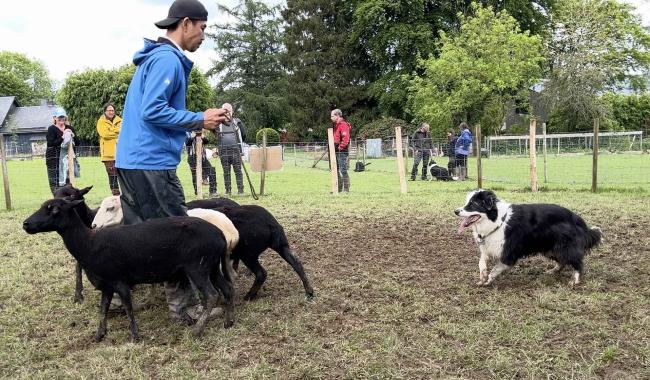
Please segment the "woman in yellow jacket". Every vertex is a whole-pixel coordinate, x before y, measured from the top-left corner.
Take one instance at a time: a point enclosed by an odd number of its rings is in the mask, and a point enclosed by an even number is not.
[[[104,114],[98,119],[96,127],[100,138],[100,152],[101,160],[105,165],[109,180],[109,185],[113,195],[120,195],[115,164],[116,143],[121,127],[122,120],[115,112],[115,106],[111,103],[107,103],[103,108]]]

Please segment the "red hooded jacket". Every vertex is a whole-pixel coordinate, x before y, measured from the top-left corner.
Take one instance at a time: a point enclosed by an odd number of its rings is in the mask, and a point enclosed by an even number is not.
[[[333,136],[335,145],[337,151],[347,151],[350,138],[351,126],[348,122],[341,118],[334,127],[333,132]]]

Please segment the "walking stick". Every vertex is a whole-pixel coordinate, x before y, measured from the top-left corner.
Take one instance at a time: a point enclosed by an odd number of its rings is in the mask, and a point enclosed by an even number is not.
[[[241,164],[247,179],[251,193],[252,197],[256,200],[259,200],[259,198],[255,191],[254,187],[250,178],[249,174],[243,161],[242,160]],[[239,133],[240,129],[238,125],[235,122],[235,136],[237,143],[240,156],[240,162],[241,160],[241,154],[242,144]]]

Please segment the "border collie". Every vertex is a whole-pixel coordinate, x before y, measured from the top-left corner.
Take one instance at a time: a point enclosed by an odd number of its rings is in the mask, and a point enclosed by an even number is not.
[[[428,168],[432,178],[437,180],[444,181],[448,181],[457,180],[457,177],[452,177],[449,172],[448,169],[440,166],[432,159]]]
[[[601,242],[602,233],[599,227],[589,228],[581,217],[566,208],[552,204],[510,204],[498,199],[492,191],[480,189],[468,193],[465,205],[453,212],[462,219],[457,233],[462,233],[467,227],[471,227],[480,252],[478,285],[489,285],[503,272],[513,267],[520,258],[540,254],[556,262],[556,266],[547,273],[558,273],[568,264],[574,271],[570,285],[579,285],[583,271],[583,258],[586,253]],[[487,260],[493,260],[495,264],[488,275]]]

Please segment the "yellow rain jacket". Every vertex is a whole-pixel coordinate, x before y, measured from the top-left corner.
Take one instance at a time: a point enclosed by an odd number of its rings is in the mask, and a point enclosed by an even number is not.
[[[98,120],[96,125],[97,131],[100,137],[100,151],[101,161],[111,161],[115,160],[116,146],[117,140],[121,127],[122,119],[116,115],[111,123],[103,114]]]

